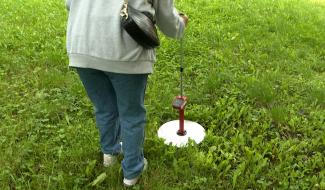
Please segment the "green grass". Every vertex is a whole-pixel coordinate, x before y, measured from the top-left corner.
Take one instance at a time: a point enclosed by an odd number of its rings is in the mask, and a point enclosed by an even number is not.
[[[232,1],[220,0],[178,0],[175,5],[190,16],[185,42],[185,93],[190,98],[185,117],[202,124],[208,133],[205,139],[200,145],[192,145],[182,149],[166,146],[156,133],[161,124],[178,117],[170,102],[178,94],[179,76],[178,70],[180,57],[179,43],[161,36],[162,44],[158,51],[158,61],[155,66],[155,73],[150,76],[146,99],[148,121],[145,145],[145,154],[149,161],[149,169],[134,189],[156,189],[161,190],[196,189],[325,189],[325,4],[324,0],[236,0]],[[98,144],[98,134],[92,114],[92,107],[75,72],[67,68],[68,62],[65,50],[65,38],[66,14],[63,2],[55,0],[42,1],[38,0],[1,0],[0,5],[0,159],[0,189],[122,189],[122,172],[119,164],[111,169],[104,169],[101,165],[101,156]]]

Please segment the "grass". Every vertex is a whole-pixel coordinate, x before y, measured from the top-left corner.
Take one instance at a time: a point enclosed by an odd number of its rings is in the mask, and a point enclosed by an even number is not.
[[[177,118],[177,114],[171,107],[171,101],[178,92],[179,43],[161,36],[162,44],[158,51],[158,61],[155,66],[155,73],[150,76],[146,99],[148,121],[145,145],[145,154],[149,161],[149,169],[135,189],[280,189],[325,189],[325,35],[325,0],[236,0],[232,1],[218,0],[177,0],[176,5],[191,17],[185,40],[185,91],[190,100],[186,112],[186,118],[202,124],[208,133],[205,139],[200,145],[191,144],[183,149],[166,146],[156,133],[161,124]],[[122,172],[119,165],[111,169],[102,168],[98,137],[92,113],[92,107],[75,72],[69,69],[65,48],[66,13],[62,1],[18,0],[14,1],[4,0],[0,2],[0,73],[0,189],[122,189]]]

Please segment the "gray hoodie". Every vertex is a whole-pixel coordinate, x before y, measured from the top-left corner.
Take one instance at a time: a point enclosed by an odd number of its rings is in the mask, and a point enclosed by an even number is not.
[[[69,12],[69,16],[67,30],[67,50],[69,57],[69,66],[73,67],[90,68],[109,72],[133,74],[149,73],[153,73],[153,64],[156,58],[154,49],[145,49],[139,45],[121,28],[119,14],[124,0],[66,0],[66,5]],[[166,35],[173,38],[180,38],[183,34],[185,26],[177,11],[174,7],[173,0],[153,0],[153,4],[148,2],[152,0],[129,0],[129,4],[138,10],[151,12],[156,18],[156,22],[159,29]]]

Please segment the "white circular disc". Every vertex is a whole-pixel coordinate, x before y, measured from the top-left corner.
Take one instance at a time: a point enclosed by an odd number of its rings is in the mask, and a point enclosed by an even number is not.
[[[165,144],[171,144],[174,146],[180,147],[185,146],[188,142],[189,138],[193,140],[198,144],[203,141],[203,140],[205,136],[205,131],[203,127],[199,124],[198,123],[186,120],[184,122],[184,128],[186,132],[186,136],[180,136],[176,133],[179,129],[179,120],[174,120],[166,123],[161,126],[158,131],[158,137],[165,139]]]

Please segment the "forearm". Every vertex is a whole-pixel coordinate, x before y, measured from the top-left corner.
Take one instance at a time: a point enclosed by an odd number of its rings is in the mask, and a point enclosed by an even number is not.
[[[185,24],[182,17],[180,17],[178,11],[175,9],[174,5],[173,0],[158,0],[158,3],[156,9],[156,14],[157,24],[160,30],[167,36],[174,38],[181,38],[183,35],[185,28]]]

